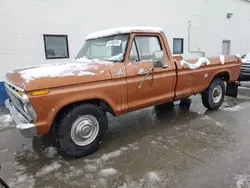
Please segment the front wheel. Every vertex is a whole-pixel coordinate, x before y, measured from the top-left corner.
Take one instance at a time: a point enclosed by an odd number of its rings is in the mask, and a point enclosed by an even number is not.
[[[56,133],[57,141],[59,148],[63,151],[68,155],[74,157],[81,157],[90,154],[98,149],[108,128],[108,122],[107,117],[105,112],[101,110],[98,106],[91,104],[82,104],[74,107],[70,109],[61,116],[56,126]]]
[[[219,109],[222,104],[224,100],[225,94],[225,86],[223,80],[220,78],[215,78],[211,83],[207,89],[203,94],[202,92],[202,101],[204,106],[209,109],[212,110]]]

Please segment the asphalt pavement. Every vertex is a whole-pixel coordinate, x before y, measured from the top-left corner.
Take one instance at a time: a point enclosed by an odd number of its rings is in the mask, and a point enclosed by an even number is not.
[[[211,187],[218,188],[222,187],[243,188],[250,187],[250,88],[250,84],[243,83],[237,99],[227,97],[221,108],[215,111],[207,111],[203,106],[199,95],[191,97],[192,101],[191,106],[187,105],[180,109],[178,101],[173,108],[165,107],[158,108],[152,107],[133,112],[116,118],[109,115],[110,129],[101,148],[93,154],[79,159],[71,159],[58,152],[51,144],[51,139],[47,136],[38,137],[31,139],[24,138],[16,129],[5,109],[0,109],[0,163],[2,167],[0,174],[13,188],[50,188],[54,187],[93,188],[141,188],[148,187],[157,188],[176,187],[203,188]]]

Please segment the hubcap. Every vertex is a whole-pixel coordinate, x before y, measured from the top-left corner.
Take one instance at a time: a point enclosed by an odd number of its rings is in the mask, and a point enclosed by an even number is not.
[[[214,104],[215,103],[217,103],[221,100],[222,96],[222,90],[221,86],[217,85],[213,90],[212,96]]]
[[[91,144],[96,138],[98,134],[99,130],[99,123],[97,119],[94,116],[90,115],[84,115],[80,117],[73,123],[73,124],[71,128],[71,138],[76,145],[81,146],[85,146]]]

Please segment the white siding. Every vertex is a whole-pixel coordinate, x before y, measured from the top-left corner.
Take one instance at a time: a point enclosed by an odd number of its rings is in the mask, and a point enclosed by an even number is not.
[[[206,56],[220,55],[222,52],[222,40],[231,40],[231,54],[241,53],[250,51],[250,3],[245,0],[194,0],[190,1],[184,0],[156,0],[152,1],[136,0],[105,0],[75,0],[73,1],[65,0],[1,0],[0,13],[0,21],[1,25],[0,34],[0,81],[3,81],[5,73],[11,69],[36,64],[41,64],[62,61],[62,59],[56,60],[46,60],[44,49],[43,34],[68,34],[70,58],[75,57],[83,43],[86,35],[91,32],[112,27],[136,25],[151,26],[157,26],[162,27],[166,34],[171,48],[172,49],[173,38],[184,38],[184,58],[198,57],[200,54],[190,54],[188,51],[188,21],[192,21],[191,36],[191,48],[194,50],[200,49],[206,53]],[[226,18],[228,11],[234,14],[230,20]]]

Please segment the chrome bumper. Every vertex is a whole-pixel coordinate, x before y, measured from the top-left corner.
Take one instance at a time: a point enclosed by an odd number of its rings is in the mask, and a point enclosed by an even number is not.
[[[14,121],[17,126],[16,126],[20,131],[23,136],[29,138],[37,135],[37,131],[35,125],[30,123],[15,107],[14,104],[13,106],[8,98],[5,102],[5,105],[7,109],[9,109],[10,114]]]

